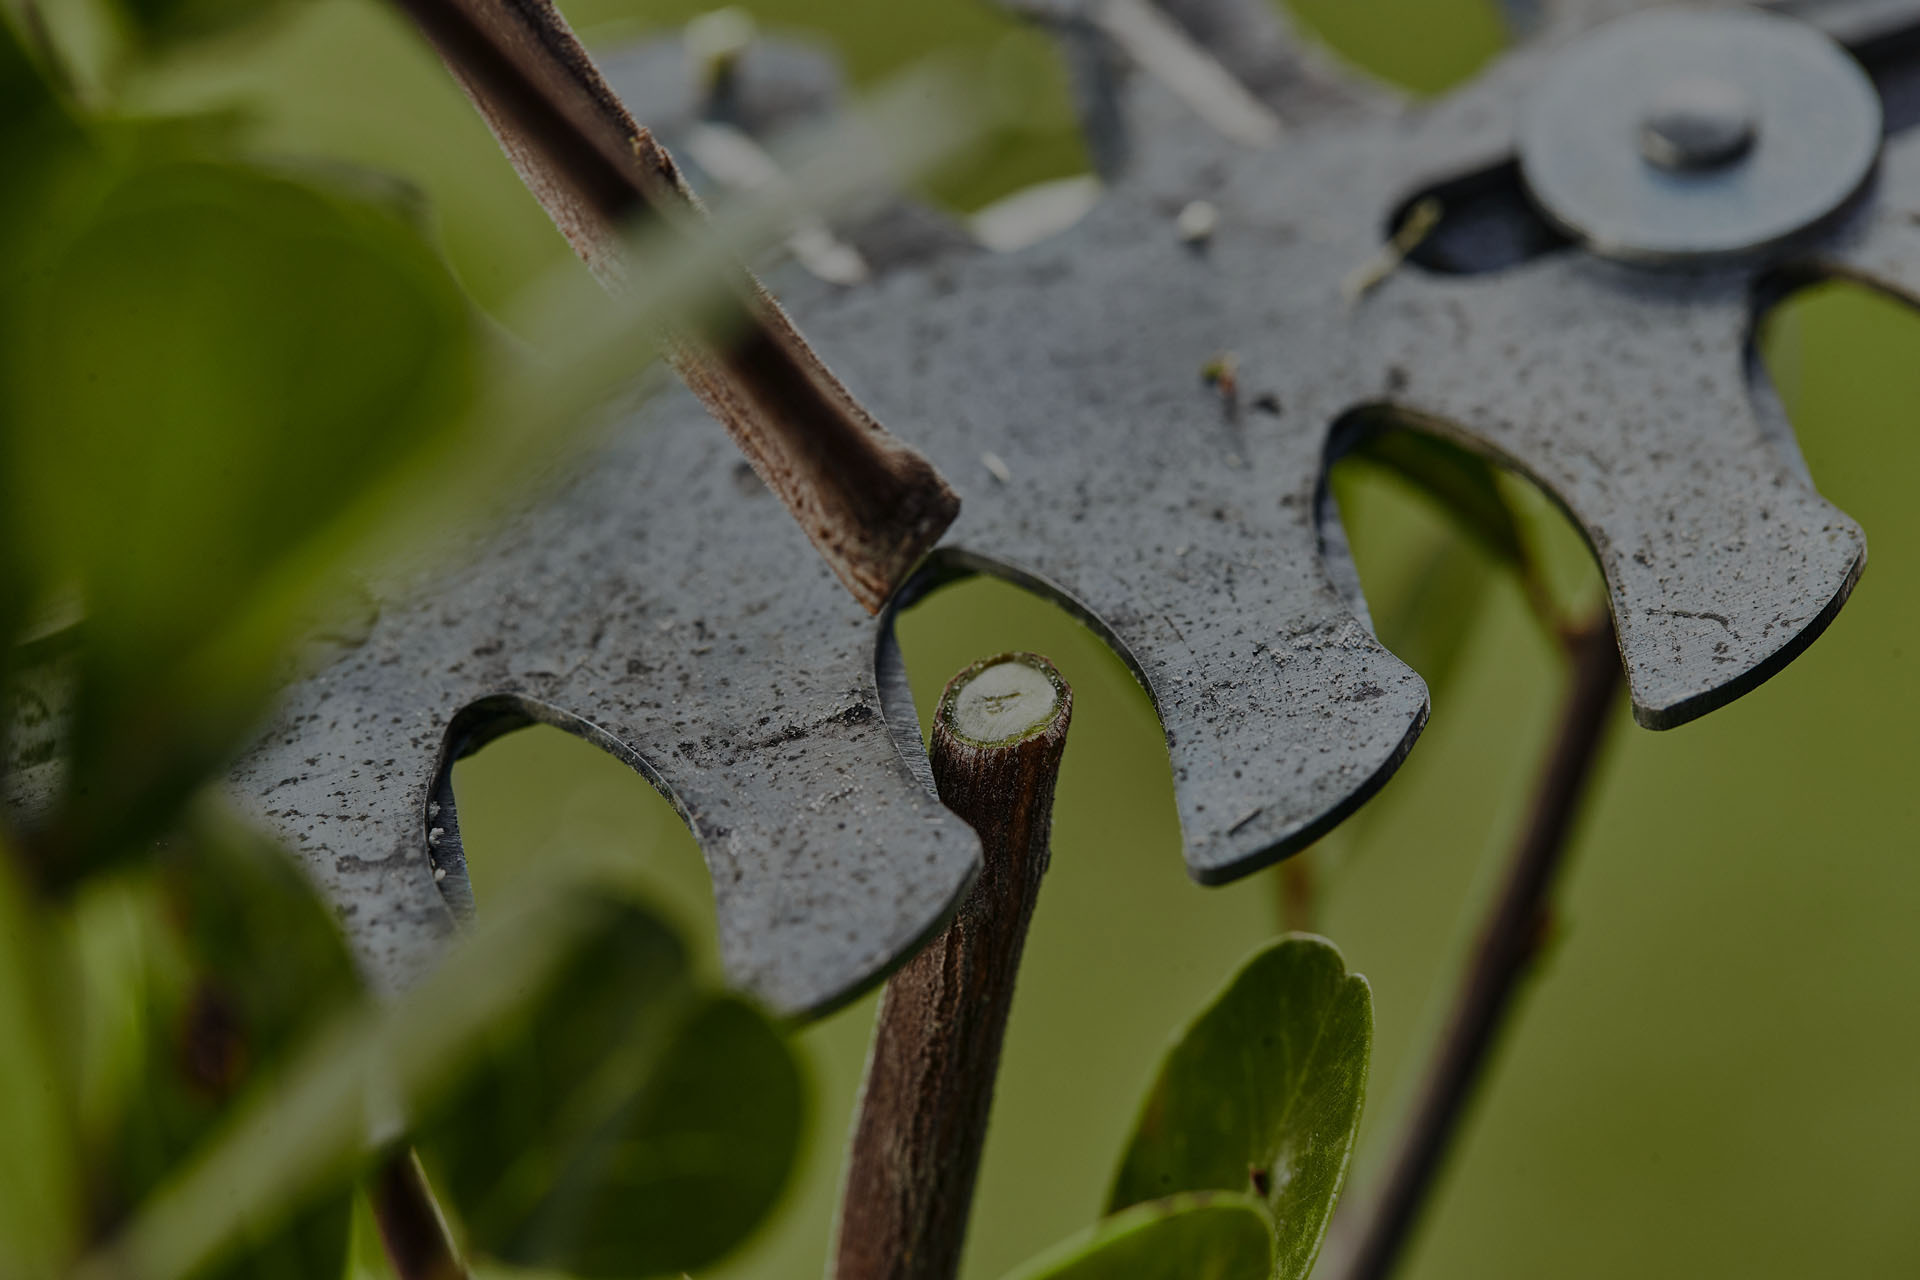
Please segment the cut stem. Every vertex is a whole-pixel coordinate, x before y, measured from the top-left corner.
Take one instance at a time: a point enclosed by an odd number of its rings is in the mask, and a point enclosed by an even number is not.
[[[873,613],[958,515],[958,498],[924,456],[887,433],[821,361],[777,304],[742,266],[725,285],[730,304],[696,321],[696,329],[672,341],[669,355],[683,379],[721,423],[770,489],[778,495],[842,583]],[[610,285],[624,279],[619,253],[622,232],[636,217],[653,216],[697,234],[700,214],[670,155],[626,112],[550,0],[395,0],[432,42],[491,128],[519,175],[578,254]]]
[[[399,1280],[466,1280],[468,1272],[417,1157],[410,1147],[399,1147],[381,1161],[368,1185],[368,1197],[389,1259]]]
[[[983,870],[950,926],[892,978],[883,993],[850,1156],[836,1250],[836,1280],[948,1280],[957,1274],[1019,960],[1048,857],[1052,799],[1071,713],[1072,692],[1050,663],[1036,655],[1015,653],[984,660],[965,669],[948,684],[935,714],[930,755],[941,801],[975,828],[982,842]]]
[[[1386,1280],[1402,1257],[1524,980],[1550,934],[1552,895],[1569,850],[1572,826],[1588,789],[1624,676],[1611,620],[1604,607],[1596,620],[1565,635],[1571,670],[1556,738],[1536,788],[1528,819],[1455,997],[1444,1033],[1418,1093],[1414,1110],[1391,1158],[1382,1187],[1359,1220],[1358,1243],[1345,1272],[1346,1280]]]

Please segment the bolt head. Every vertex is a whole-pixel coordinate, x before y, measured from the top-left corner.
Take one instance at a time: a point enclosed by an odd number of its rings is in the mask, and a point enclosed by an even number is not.
[[[1758,133],[1758,118],[1752,101],[1740,88],[1720,79],[1699,77],[1677,80],[1656,96],[1640,122],[1639,143],[1643,159],[1660,168],[1681,173],[1722,168],[1739,160],[1751,150]]]

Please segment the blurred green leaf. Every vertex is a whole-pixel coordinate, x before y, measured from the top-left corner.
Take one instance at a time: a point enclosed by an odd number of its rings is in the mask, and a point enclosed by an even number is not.
[[[664,925],[635,908],[610,908],[592,943],[578,952],[522,1016],[494,1024],[475,1062],[416,1136],[479,1250],[505,1261],[593,1277],[645,1276],[702,1267],[738,1244],[772,1207],[797,1154],[804,1098],[797,1066],[775,1027],[741,1000],[695,990],[681,946]]]
[[[1143,1106],[1110,1197],[1110,1212],[1184,1191],[1252,1191],[1272,1212],[1276,1243],[1274,1277],[1299,1280],[1310,1273],[1347,1172],[1363,1104],[1372,1037],[1371,997],[1365,979],[1348,973],[1338,949],[1320,938],[1296,934],[1272,944],[1249,961],[1171,1049]]]
[[[471,394],[474,326],[461,292],[416,229],[386,210],[243,167],[177,162],[133,171],[74,229],[16,304],[23,319],[7,372],[14,429],[8,463],[20,486],[11,535],[48,577],[82,583],[89,617],[74,716],[71,784],[53,877],[71,876],[160,829],[181,799],[242,742],[277,674],[276,665],[302,618],[292,609],[237,642],[227,629],[293,570],[304,571],[350,537],[357,504],[401,466],[447,438]]]
[[[46,984],[49,967],[45,929],[15,874],[14,852],[0,833],[0,1154],[0,1275],[21,1280],[38,1280],[60,1274],[79,1236],[79,1159],[71,1123],[72,1107],[54,1044]]]
[[[1272,1275],[1274,1240],[1266,1207],[1254,1197],[1229,1193],[1180,1195],[1135,1206],[1109,1217],[1088,1231],[1009,1273],[1005,1280],[1267,1280]]]
[[[5,15],[0,13],[0,169],[7,177],[0,185],[0,344],[10,344],[18,338],[18,319],[11,323],[7,301],[19,297],[33,256],[32,247],[44,238],[43,215],[52,174],[84,148],[85,136]],[[16,537],[0,537],[0,687],[4,684],[11,661],[10,648],[31,609],[36,586]],[[0,464],[0,508],[15,510],[23,499],[16,467]],[[11,441],[18,428],[17,415],[0,400],[0,461],[12,455]]]
[[[1453,536],[1442,536],[1424,549],[1422,561],[1401,590],[1374,612],[1380,641],[1420,673],[1436,703],[1456,670],[1494,582],[1485,558]]]
[[[354,1001],[360,986],[331,914],[284,855],[249,834],[202,825],[169,846],[155,865],[124,876],[92,879],[74,903],[68,935],[76,982],[68,1016],[78,1024],[68,1038],[75,1060],[67,1070],[78,1083],[95,1229],[109,1225],[153,1190],[214,1132],[236,1097],[270,1079],[305,1035]],[[336,1278],[345,1255],[349,1204],[344,1188],[284,1215],[264,1214],[252,1219],[223,1264],[198,1275]]]
[[[117,7],[138,44],[150,51],[157,51],[168,45],[215,36],[250,22],[276,10],[292,8],[298,0],[117,0]]]
[[[741,1236],[770,1204],[794,1157],[801,1107],[799,1068],[773,1025],[736,1000],[693,990],[678,943],[643,907],[617,901],[593,866],[562,858],[450,945],[442,965],[395,1002],[364,1006],[307,1043],[273,1088],[230,1111],[219,1136],[145,1202],[131,1222],[76,1270],[89,1280],[127,1274],[162,1280],[194,1275],[256,1217],[349,1184],[410,1116],[420,1117],[421,1145],[443,1165],[436,1180],[482,1245],[515,1251],[562,1250],[592,1266],[618,1248],[629,1276],[681,1268],[661,1253],[694,1255]],[[500,1151],[496,1135],[462,1134],[461,1121],[532,1136],[528,1150]],[[627,1231],[660,1230],[658,1239],[605,1240],[623,1222]],[[609,1180],[575,1205],[559,1202],[600,1176]],[[477,1097],[507,1109],[500,1118],[472,1114]],[[471,1167],[453,1162],[488,1158],[507,1162]],[[590,1016],[568,1012],[576,992]]]

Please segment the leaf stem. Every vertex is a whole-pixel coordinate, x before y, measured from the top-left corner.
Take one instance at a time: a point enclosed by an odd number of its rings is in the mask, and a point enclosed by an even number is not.
[[[1563,634],[1571,666],[1557,734],[1537,784],[1526,825],[1514,849],[1499,892],[1481,927],[1472,960],[1462,977],[1442,1039],[1417,1094],[1414,1109],[1391,1158],[1381,1187],[1358,1217],[1357,1242],[1344,1269],[1345,1280],[1386,1280],[1402,1257],[1524,980],[1550,934],[1553,889],[1569,853],[1572,827],[1589,788],[1624,676],[1610,616],[1603,605],[1597,619]]]
[[[891,979],[883,993],[849,1160],[836,1248],[835,1280],[951,1280],[958,1270],[1017,969],[1048,856],[1053,793],[1071,713],[1072,692],[1048,661],[1033,654],[1006,654],[971,665],[948,683],[935,714],[930,755],[941,800],[973,826],[981,838],[984,868],[951,925]]]
[[[379,1164],[368,1185],[369,1201],[387,1253],[399,1280],[466,1280],[468,1272],[414,1150],[403,1145],[389,1153]]]

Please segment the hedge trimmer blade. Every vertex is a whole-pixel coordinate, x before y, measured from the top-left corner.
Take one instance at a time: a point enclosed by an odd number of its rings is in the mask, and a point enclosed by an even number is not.
[[[1561,502],[1585,533],[1604,572],[1637,717],[1654,728],[1682,723],[1755,687],[1810,643],[1843,603],[1865,559],[1860,529],[1816,493],[1789,432],[1749,372],[1755,306],[1801,280],[1842,273],[1898,287],[1920,275],[1920,138],[1889,141],[1877,185],[1843,197],[1755,257],[1689,259],[1680,270],[1624,265],[1548,231],[1501,269],[1452,275],[1405,266],[1357,298],[1351,282],[1410,198],[1468,173],[1466,192],[1513,189],[1515,142],[1559,60],[1593,46],[1548,15],[1549,47],[1516,52],[1459,95],[1414,109],[1375,94],[1272,93],[1286,127],[1270,148],[1232,143],[1148,80],[1126,93],[1136,165],[1075,228],[1017,254],[947,253],[849,290],[798,289],[797,320],[874,414],[935,461],[963,495],[962,515],[903,600],[956,572],[999,572],[1058,598],[1112,641],[1150,692],[1167,734],[1189,872],[1205,884],[1230,881],[1308,844],[1385,783],[1428,715],[1424,683],[1374,639],[1322,487],[1338,425],[1384,406],[1528,473]],[[404,984],[471,899],[448,775],[452,758],[530,720],[561,724],[622,757],[673,798],[712,870],[723,960],[733,981],[787,1015],[815,1013],[851,997],[941,925],[978,865],[974,835],[935,802],[887,615],[877,625],[845,594],[690,396],[677,390],[649,402],[560,496],[500,531],[477,559],[385,613],[365,645],[291,692],[280,722],[236,774],[236,786],[305,857],[341,907],[367,965],[386,983]],[[1237,352],[1238,414],[1199,375],[1209,359]],[[1175,224],[1194,200],[1218,214],[1203,248]],[[1763,118],[1757,158],[1795,121]]]

